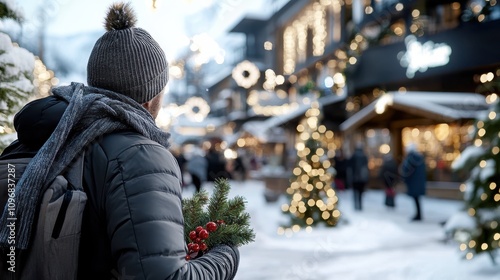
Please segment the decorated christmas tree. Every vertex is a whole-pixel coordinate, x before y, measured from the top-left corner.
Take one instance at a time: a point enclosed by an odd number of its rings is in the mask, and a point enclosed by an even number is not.
[[[289,204],[282,205],[282,211],[291,218],[289,227],[294,233],[304,227],[309,231],[318,224],[324,224],[327,226],[335,226],[340,218],[340,211],[336,208],[338,199],[332,185],[335,171],[331,165],[328,151],[326,143],[333,138],[333,131],[327,131],[326,127],[320,124],[321,115],[318,104],[315,101],[305,115],[306,116],[297,127],[297,131],[299,134],[299,140],[296,145],[297,153],[297,165],[293,170],[293,176],[290,181],[291,183],[287,191],[291,200]],[[287,230],[281,228],[282,232]]]
[[[483,92],[489,93],[486,99],[490,105],[490,109],[476,120],[474,127],[474,143],[462,152],[461,157],[454,162],[453,166],[455,170],[468,173],[469,177],[461,187],[464,192],[465,212],[460,219],[456,218],[454,222],[448,222],[448,229],[454,233],[454,237],[460,242],[460,249],[464,252],[467,259],[472,259],[475,254],[488,253],[493,261],[500,251],[500,149],[500,105],[496,92],[499,88],[500,77],[495,80],[491,79],[483,84],[479,89]]]
[[[231,199],[228,199],[230,188],[229,182],[225,179],[216,179],[214,187],[214,192],[210,198],[205,190],[196,193],[190,198],[183,200],[183,209],[185,228],[185,240],[188,246],[188,254],[185,259],[191,259],[200,256],[218,244],[225,244],[235,246],[243,245],[251,242],[255,239],[255,234],[249,225],[250,219],[249,213],[245,212],[245,201],[243,197],[237,196]]]
[[[13,132],[12,123],[13,116],[26,101],[33,92],[34,88],[32,81],[35,62],[34,56],[29,52],[11,41],[11,38],[6,34],[0,31],[0,136]],[[12,1],[0,0],[0,21],[7,19],[12,19],[18,21],[21,19],[20,13],[16,11]],[[6,143],[4,144],[0,138],[0,152]]]

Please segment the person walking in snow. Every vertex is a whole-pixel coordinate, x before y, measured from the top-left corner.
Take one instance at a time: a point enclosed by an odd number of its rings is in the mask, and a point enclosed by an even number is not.
[[[368,159],[363,150],[362,144],[358,144],[353,154],[349,160],[348,164],[350,172],[349,172],[352,179],[352,183],[354,200],[354,204],[355,210],[362,210],[362,196],[369,178]]]
[[[384,155],[383,163],[380,169],[379,177],[384,184],[386,197],[385,198],[385,205],[391,208],[395,208],[395,194],[396,196],[395,186],[398,181],[399,174],[398,169],[398,165],[394,157],[390,154]]]
[[[199,147],[195,145],[192,150],[186,154],[186,161],[187,159],[186,168],[187,172],[189,172],[191,176],[193,185],[195,186],[197,192],[199,192],[203,183],[207,180],[207,174],[208,162],[204,154],[203,150]]]
[[[415,144],[411,143],[406,148],[406,156],[401,166],[400,174],[404,181],[407,187],[407,194],[414,200],[415,204],[415,214],[411,221],[419,221],[423,219],[420,198],[421,196],[425,195],[426,191],[426,173],[425,160],[422,154],[418,152]]]
[[[226,245],[218,245],[202,256],[189,261],[185,259],[188,252],[184,236],[184,219],[182,211],[181,172],[176,160],[169,150],[169,134],[156,127],[155,120],[160,109],[168,78],[168,64],[165,54],[159,45],[146,30],[135,27],[136,18],[129,4],[115,3],[108,10],[105,26],[107,31],[96,42],[87,64],[87,86],[77,83],[52,89],[53,95],[28,104],[16,115],[15,124],[19,139],[2,153],[2,158],[11,158],[17,155],[36,154],[26,169],[20,182],[33,182],[29,185],[18,183],[16,191],[18,217],[16,224],[23,229],[15,245],[20,249],[28,249],[33,231],[38,199],[42,188],[64,170],[74,158],[84,153],[83,187],[88,197],[83,216],[77,279],[233,279],[238,269],[239,259],[238,248]],[[8,237],[2,234],[0,243],[5,246]],[[7,214],[3,213],[2,220],[4,229]]]

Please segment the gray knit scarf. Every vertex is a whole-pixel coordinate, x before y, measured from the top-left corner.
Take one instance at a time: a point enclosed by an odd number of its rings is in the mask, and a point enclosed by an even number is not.
[[[84,152],[86,146],[104,134],[125,129],[133,130],[156,142],[168,148],[169,134],[163,131],[157,127],[150,113],[139,104],[129,97],[109,91],[85,86],[78,83],[73,83],[69,86],[55,88],[52,93],[67,100],[69,104],[54,132],[31,161],[16,186],[16,226],[17,238],[16,247],[20,249],[27,249],[32,229],[36,224],[34,219],[38,204],[44,189],[58,175],[80,154]],[[7,211],[3,211],[0,221],[0,246],[7,246],[9,231],[7,217]]]

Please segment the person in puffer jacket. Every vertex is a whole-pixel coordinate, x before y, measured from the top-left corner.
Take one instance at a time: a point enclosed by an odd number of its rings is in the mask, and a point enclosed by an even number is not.
[[[187,249],[184,239],[184,224],[181,201],[181,173],[176,160],[168,150],[169,135],[158,128],[154,121],[159,111],[164,90],[168,80],[168,65],[163,51],[146,30],[134,27],[135,18],[129,4],[118,3],[109,8],[106,21],[107,32],[96,42],[90,57],[87,69],[89,86],[75,83],[53,89],[53,95],[27,104],[15,117],[14,125],[18,133],[18,139],[5,149],[0,159],[33,157],[18,184],[18,211],[22,214],[18,220],[20,235],[16,244],[17,249],[26,249],[29,243],[38,198],[42,187],[58,175],[78,156],[84,155],[83,185],[88,198],[84,213],[79,258],[78,279],[234,279],[239,263],[238,248],[226,245],[218,245],[199,258],[186,261]],[[4,234],[0,232],[0,244],[4,244]],[[21,182],[30,182],[29,186]]]

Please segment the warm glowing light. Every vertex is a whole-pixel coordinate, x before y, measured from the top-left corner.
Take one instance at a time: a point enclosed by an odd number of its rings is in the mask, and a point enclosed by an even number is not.
[[[382,154],[388,154],[390,151],[391,150],[389,145],[387,144],[382,144],[379,148],[379,152]]]
[[[392,95],[386,94],[388,95],[382,95],[384,96],[380,97],[375,105],[375,112],[378,114],[383,114],[388,106],[392,105],[393,103],[393,99]]]
[[[460,243],[460,247],[459,247],[461,251],[465,251],[467,249],[467,245],[462,243],[461,245]]]
[[[476,212],[474,208],[469,208],[467,212],[468,212],[469,216],[474,216]]]
[[[488,114],[488,117],[490,120],[494,120],[496,117],[496,112],[492,111]]]
[[[277,230],[277,234],[279,235],[283,235],[285,233],[285,229],[283,227],[279,227]]]
[[[241,62],[234,68],[232,72],[232,76],[238,85],[247,89],[254,85],[258,80],[260,76],[260,71],[256,65],[249,61],[247,60]]]
[[[273,49],[273,45],[272,42],[268,41],[267,41],[265,42],[264,43],[264,49],[268,51],[272,50]]]
[[[481,147],[482,144],[482,140],[480,139],[475,139],[474,144],[474,146],[479,147]]]

